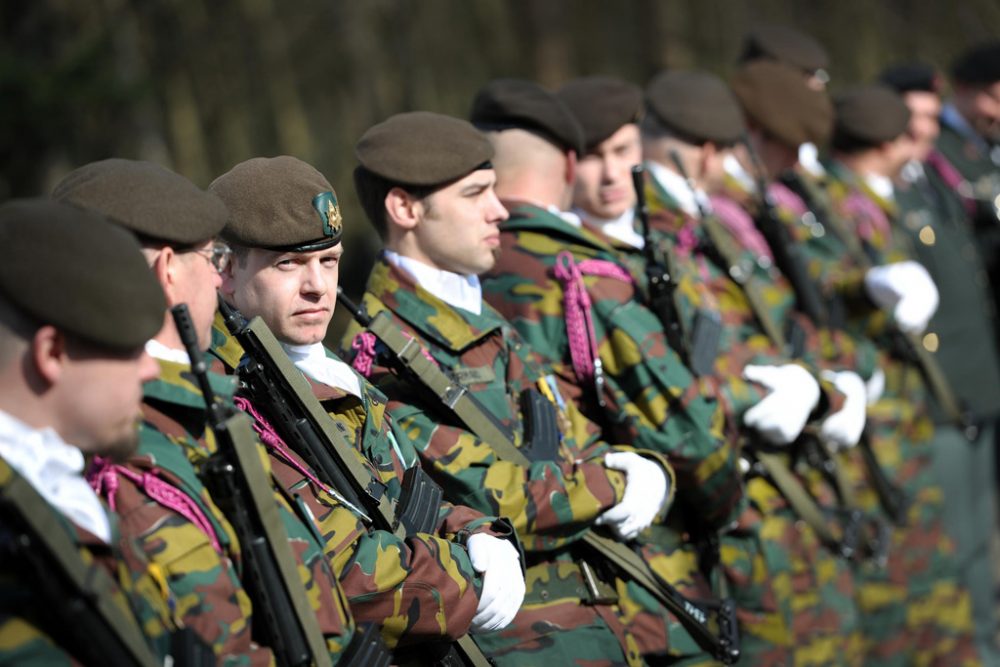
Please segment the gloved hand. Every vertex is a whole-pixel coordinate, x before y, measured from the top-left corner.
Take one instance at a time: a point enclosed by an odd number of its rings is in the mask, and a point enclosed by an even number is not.
[[[517,550],[509,541],[479,532],[467,540],[467,548],[473,568],[483,574],[483,586],[477,611],[473,618],[470,630],[474,632],[489,632],[501,629],[509,625],[517,613],[523,601],[526,587]]]
[[[867,393],[866,384],[859,375],[850,371],[839,372],[824,370],[821,374],[823,378],[833,383],[836,389],[845,395],[845,402],[841,409],[823,420],[820,429],[820,437],[836,449],[842,449],[855,446],[859,441],[866,421]]]
[[[915,334],[923,331],[936,310],[939,302],[939,293],[932,279],[924,267],[915,261],[904,261],[883,266],[874,267],[865,274],[865,286],[873,301],[881,308],[891,311],[900,329],[907,333]]]
[[[883,396],[886,378],[884,373],[881,368],[876,368],[872,375],[866,383],[866,401],[869,406],[875,403]]]
[[[809,415],[818,403],[820,395],[819,385],[809,372],[799,365],[788,364],[779,366],[748,365],[744,368],[743,377],[766,387],[771,392],[744,414],[744,422],[746,426],[757,430],[764,439],[773,444],[780,445],[791,443],[800,433],[808,420]]]
[[[650,526],[661,508],[668,492],[668,479],[660,465],[633,452],[611,452],[604,457],[604,464],[607,468],[623,471],[626,475],[626,487],[621,501],[600,515],[594,522],[598,525],[606,525],[622,540],[633,540],[641,531]]]

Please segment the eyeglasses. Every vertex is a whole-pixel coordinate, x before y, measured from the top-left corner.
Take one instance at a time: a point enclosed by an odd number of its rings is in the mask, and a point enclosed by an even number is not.
[[[189,251],[202,257],[208,261],[218,273],[224,272],[229,265],[232,253],[232,250],[226,245],[220,242],[215,242],[211,249]]]

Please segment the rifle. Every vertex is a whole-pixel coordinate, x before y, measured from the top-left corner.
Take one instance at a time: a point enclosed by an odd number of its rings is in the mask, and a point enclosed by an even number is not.
[[[497,427],[496,421],[489,412],[462,384],[424,357],[419,343],[403,334],[384,311],[370,318],[365,310],[352,302],[342,290],[338,289],[338,301],[349,309],[359,324],[375,335],[388,350],[398,371],[417,386],[428,390],[449,414],[456,417],[479,438],[490,446],[498,458],[526,467],[532,462],[514,443],[506,431]],[[717,632],[709,626],[708,612],[659,577],[637,553],[625,545],[597,534],[592,529],[582,537],[582,543],[591,555],[611,564],[653,596],[673,614],[701,648],[726,665],[732,664],[740,658],[739,640],[734,603],[728,599],[721,602],[716,615]],[[595,598],[599,597],[595,590],[598,586],[588,580],[587,584]]]
[[[259,457],[256,441],[248,417],[218,401],[210,384],[206,365],[186,303],[171,308],[175,324],[191,362],[191,371],[202,393],[206,406],[207,422],[215,437],[217,450],[203,466],[201,475],[207,489],[234,529],[243,548],[244,577],[245,587],[253,602],[254,635],[263,644],[271,648],[279,665],[290,667],[302,665],[332,666],[329,652],[299,575],[297,566],[271,490],[271,484]]]
[[[640,221],[644,243],[643,247],[645,271],[647,282],[647,299],[649,307],[662,323],[669,344],[686,363],[690,363],[690,355],[686,345],[678,309],[673,297],[677,286],[668,254],[660,252],[652,236],[645,190],[644,168],[640,165],[634,165],[631,170],[633,187],[636,195],[636,215]]]
[[[743,141],[752,163],[759,196],[759,207],[755,222],[759,230],[771,248],[777,266],[790,282],[796,295],[798,308],[819,326],[828,326],[829,318],[821,292],[809,274],[807,263],[799,246],[792,241],[786,227],[776,215],[773,197],[768,192],[762,164],[749,138],[744,137]]]
[[[112,578],[96,563],[85,561],[53,509],[26,480],[0,458],[0,564],[7,573],[17,572],[23,579],[41,588],[37,602],[43,604],[40,623],[67,652],[82,664],[105,664],[155,667],[160,664],[151,651],[136,620],[123,612],[113,599],[118,589]],[[214,664],[214,654],[208,664]]]
[[[303,375],[290,361],[273,334],[258,316],[248,322],[219,295],[219,308],[227,328],[243,348],[247,358],[238,371],[241,385],[291,450],[303,458],[332,494],[355,511],[369,527],[387,531],[401,538],[416,533],[434,531],[444,492],[419,465],[409,468],[404,475],[402,493],[398,502],[392,501],[385,492],[387,488],[365,466],[363,456],[345,439],[313,393]],[[490,664],[469,636],[465,635],[446,648],[442,663],[480,667]]]

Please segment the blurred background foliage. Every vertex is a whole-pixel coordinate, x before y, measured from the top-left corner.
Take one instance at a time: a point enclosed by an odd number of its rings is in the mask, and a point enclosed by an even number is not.
[[[6,0],[0,6],[0,199],[45,194],[69,170],[87,162],[113,156],[150,160],[168,166],[203,186],[236,163],[253,156],[291,154],[314,164],[330,179],[342,200],[346,225],[347,262],[341,279],[353,294],[360,291],[378,241],[356,204],[351,183],[354,143],[367,127],[397,112],[421,108],[464,117],[474,92],[488,79],[504,76],[531,78],[551,87],[580,74],[614,74],[644,85],[660,68],[703,68],[726,77],[739,53],[743,32],[759,22],[790,24],[817,37],[831,53],[831,89],[873,78],[888,63],[918,59],[945,68],[968,45],[1000,36],[999,0],[350,0]]]

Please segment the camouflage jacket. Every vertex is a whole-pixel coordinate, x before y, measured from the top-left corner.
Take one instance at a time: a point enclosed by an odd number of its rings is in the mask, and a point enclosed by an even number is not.
[[[127,622],[134,621],[134,632],[146,638],[154,658],[164,659],[170,652],[169,633],[175,629],[173,612],[175,597],[162,586],[162,574],[148,562],[136,544],[118,530],[117,517],[110,513],[112,540],[109,544],[63,517],[55,508],[48,508],[75,547],[86,568],[103,569],[115,585],[110,600]],[[61,643],[66,617],[58,611],[69,600],[52,598],[52,588],[38,585],[38,568],[49,564],[35,552],[29,558],[40,560],[33,565],[24,565],[21,560],[27,556],[5,545],[5,564],[0,580],[0,663],[24,665],[60,665],[81,664],[72,647]],[[18,473],[0,458],[0,489],[5,488]],[[8,516],[3,519],[3,542],[15,539],[16,529]]]
[[[360,622],[377,622],[389,647],[426,641],[457,638],[467,632],[478,603],[481,580],[472,567],[463,543],[472,534],[483,532],[497,536],[508,536],[509,531],[493,517],[460,505],[442,504],[435,533],[415,533],[402,540],[390,531],[370,528],[354,509],[340,501],[337,493],[322,483],[304,460],[290,449],[269,446],[271,462],[286,492],[300,507],[300,513],[308,518],[347,596],[353,616]],[[359,376],[360,397],[307,378],[313,391],[347,442],[354,444],[358,458],[392,501],[400,498],[404,471],[418,462],[417,456],[405,431],[385,415],[386,399],[378,390]],[[213,352],[233,372],[244,356],[238,342],[227,334],[221,320],[216,323]],[[259,413],[256,428],[268,428]]]
[[[268,649],[258,646],[251,638],[252,605],[240,582],[240,546],[231,528],[198,477],[202,466],[215,451],[214,436],[206,425],[203,397],[186,365],[160,360],[160,379],[146,384],[138,455],[128,462],[124,471],[114,471],[114,481],[100,479],[102,491],[122,514],[122,528],[139,541],[150,560],[161,567],[176,598],[178,616],[214,646],[218,655],[226,662],[264,664],[274,661]],[[321,545],[286,497],[276,492],[275,496],[307,592],[332,655],[339,654],[353,636],[354,624],[341,591],[323,556]],[[162,502],[145,477],[153,476],[181,493],[198,510],[181,513]],[[231,402],[234,385],[231,379],[212,373],[210,377],[218,396]],[[270,470],[274,483],[281,484],[277,470]]]
[[[621,501],[625,477],[603,466],[603,456],[611,448],[598,438],[599,429],[582,416],[571,401],[565,400],[559,381],[540,366],[538,359],[507,321],[484,302],[481,314],[455,309],[414,283],[411,277],[381,259],[369,278],[363,305],[370,315],[387,311],[406,336],[416,339],[436,365],[455,375],[531,462],[527,467],[499,458],[493,448],[429,395],[425,401],[415,397],[427,394],[396,374],[387,352],[376,345],[373,360],[355,356],[355,365],[372,363],[371,376],[390,397],[390,410],[399,425],[412,435],[425,466],[441,481],[448,498],[510,517],[528,554],[528,590],[524,606],[513,626],[502,633],[511,641],[524,642],[541,618],[558,618],[561,629],[571,632],[577,623],[596,623],[592,605],[579,605],[587,595],[573,546],[602,512]],[[611,578],[622,599],[618,613],[600,603],[598,612],[628,652],[634,640],[640,652],[663,652],[679,643],[662,607],[621,579]],[[555,408],[561,438],[549,446],[529,439],[526,424],[528,414],[524,398],[538,392]],[[345,334],[344,348],[356,342],[355,353],[366,347],[356,325]],[[667,462],[646,451],[660,462],[671,475]],[[690,638],[684,648],[693,650]]]
[[[628,443],[666,455],[677,473],[679,506],[695,511],[698,521],[714,527],[728,522],[743,493],[733,445],[722,437],[722,413],[714,395],[697,382],[668,343],[661,321],[640,301],[639,288],[614,249],[589,229],[577,227],[541,208],[508,202],[511,217],[501,225],[501,253],[496,267],[483,278],[484,299],[504,315],[565,382],[573,387],[569,396],[589,419],[604,425],[607,440]],[[581,282],[590,306],[596,356],[603,368],[603,383],[582,376],[574,357],[571,329],[567,325],[566,295]],[[572,286],[561,276],[583,265]]]

